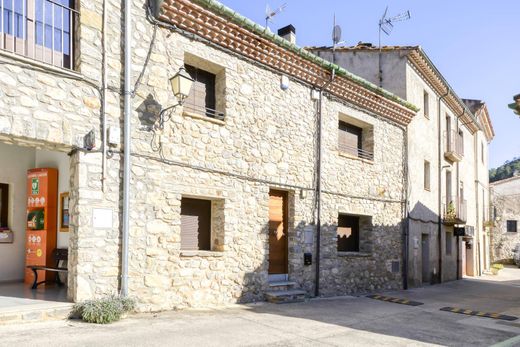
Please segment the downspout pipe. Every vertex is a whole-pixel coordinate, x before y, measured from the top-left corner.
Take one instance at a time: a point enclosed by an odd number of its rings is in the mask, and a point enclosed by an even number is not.
[[[317,171],[316,194],[317,209],[316,224],[316,250],[315,283],[315,296],[318,297],[320,288],[320,268],[321,246],[321,201],[322,189],[321,185],[322,163],[323,150],[322,141],[322,130],[323,126],[322,115],[322,109],[323,91],[335,80],[335,71],[333,68],[331,78],[325,85],[320,88],[319,94],[317,118],[317,145],[318,149],[317,158]]]
[[[120,295],[124,297],[128,296],[128,260],[129,222],[130,194],[131,140],[131,57],[132,52],[131,27],[131,0],[124,0],[124,146],[123,181],[123,210],[122,233],[121,279]]]
[[[108,134],[107,127],[107,116],[106,112],[107,106],[107,90],[108,82],[107,59],[107,16],[108,18],[107,6],[108,0],[103,0],[103,22],[102,29],[103,27],[102,36],[102,133],[102,141],[103,139],[102,147],[102,175],[101,179],[102,187],[102,191],[105,192],[106,188],[107,157],[108,140],[107,138]]]
[[[450,93],[452,89],[448,88],[445,94],[439,97],[438,102],[438,267],[439,265],[438,274],[438,283],[442,283],[442,264],[443,266],[442,257],[442,193],[442,151],[442,147],[441,108],[441,103]]]
[[[403,289],[406,290],[408,289],[408,276],[409,268],[408,264],[409,258],[409,238],[410,220],[410,216],[408,202],[409,193],[408,162],[409,158],[408,147],[408,129],[406,126],[403,130],[404,159],[403,166],[403,181],[404,203],[404,216],[405,220],[403,226],[403,237],[404,241],[403,250]]]
[[[460,236],[456,236],[457,255],[456,262],[456,280],[460,279],[460,275],[459,275],[461,267],[460,260]],[[460,196],[460,164],[458,161],[456,164],[456,173],[457,171],[456,178],[457,176],[456,184],[457,190],[456,188],[456,193],[457,199],[459,206],[458,208],[460,208],[460,204],[461,202],[462,196]],[[460,125],[459,123],[459,119],[464,116],[465,112],[465,109],[463,109],[462,112],[459,117],[458,116],[456,122],[457,128],[455,129],[459,130]],[[456,137],[459,134],[455,134]]]

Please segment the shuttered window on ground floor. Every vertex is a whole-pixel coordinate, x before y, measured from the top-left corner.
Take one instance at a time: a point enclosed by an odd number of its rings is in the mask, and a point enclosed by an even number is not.
[[[181,203],[181,250],[211,250],[211,201],[209,200],[186,198],[182,198]]]

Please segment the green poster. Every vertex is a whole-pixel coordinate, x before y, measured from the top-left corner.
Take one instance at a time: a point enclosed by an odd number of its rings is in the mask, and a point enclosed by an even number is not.
[[[32,195],[38,195],[39,193],[39,179],[37,178],[32,178],[32,185],[31,183],[32,191]]]

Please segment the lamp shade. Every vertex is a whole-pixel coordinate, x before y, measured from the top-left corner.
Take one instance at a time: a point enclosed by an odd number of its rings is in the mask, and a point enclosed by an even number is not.
[[[194,81],[184,68],[185,67],[181,67],[177,73],[170,79],[170,83],[174,94],[181,103],[189,94],[193,81]]]

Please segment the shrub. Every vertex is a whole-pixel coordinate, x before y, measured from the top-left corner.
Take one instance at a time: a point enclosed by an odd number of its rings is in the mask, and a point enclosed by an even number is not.
[[[133,310],[135,306],[135,301],[131,298],[112,296],[101,298],[101,299],[90,300],[75,304],[72,312],[72,316],[76,316],[89,323],[106,324],[119,320],[123,314]]]
[[[496,264],[492,264],[491,267],[498,270],[502,270],[504,267],[504,265],[499,263],[494,263]]]

